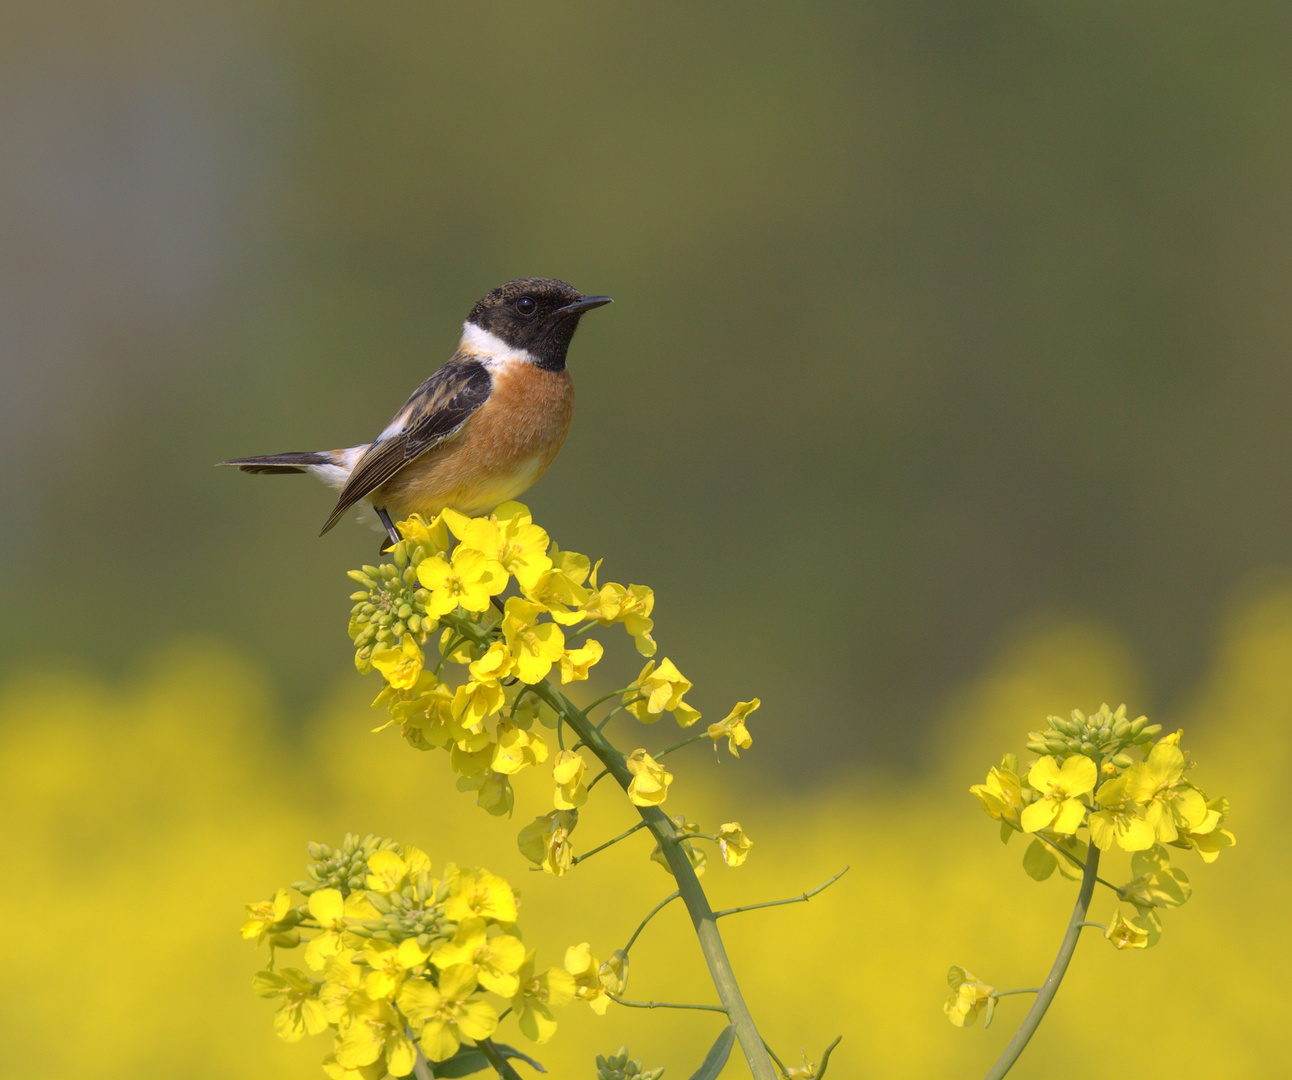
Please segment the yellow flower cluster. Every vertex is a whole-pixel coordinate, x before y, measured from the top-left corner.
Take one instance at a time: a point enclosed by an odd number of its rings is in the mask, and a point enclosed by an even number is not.
[[[360,670],[378,670],[387,683],[377,700],[413,746],[448,750],[461,789],[477,791],[479,804],[492,814],[509,814],[513,805],[512,777],[525,768],[547,762],[551,751],[534,724],[556,726],[556,717],[528,688],[554,675],[564,684],[585,679],[604,654],[600,642],[582,636],[591,627],[621,624],[644,656],[653,656],[652,590],[644,586],[597,582],[600,563],[557,547],[521,504],[512,502],[486,517],[468,518],[449,509],[429,524],[416,517],[399,524],[405,538],[391,550],[392,565],[365,568],[349,575],[364,588],[353,595],[350,629]],[[626,709],[653,721],[666,709],[687,725],[701,715],[681,699],[689,684],[668,659],[648,663],[640,678],[625,691]],[[573,810],[586,798],[581,757],[564,751],[554,760],[555,807]],[[502,598],[514,582],[516,594]]]
[[[1183,904],[1190,891],[1186,874],[1170,865],[1165,845],[1195,850],[1205,862],[1214,862],[1221,850],[1235,844],[1233,833],[1221,827],[1229,810],[1225,798],[1211,799],[1184,775],[1192,764],[1180,746],[1180,731],[1152,740],[1161,729],[1142,718],[1127,720],[1124,705],[1114,711],[1106,705],[1088,717],[1075,710],[1070,721],[1050,716],[1047,732],[1033,735],[1028,746],[1043,753],[1024,773],[1015,755],[1006,755],[1000,766],[991,769],[984,783],[969,788],[990,816],[1000,821],[1002,841],[1017,831],[1035,836],[1023,859],[1026,871],[1040,881],[1056,870],[1075,877],[1091,843],[1102,852],[1116,847],[1132,853],[1133,880],[1118,891],[1119,900],[1134,903],[1139,916],[1127,921],[1119,913],[1107,936],[1119,949],[1155,944],[1161,931],[1158,909]]]
[[[249,905],[241,936],[282,950],[303,945],[304,968],[271,966],[254,977],[256,993],[279,1001],[273,1027],[287,1042],[331,1030],[335,1045],[324,1061],[325,1073],[336,1080],[364,1080],[412,1074],[419,1057],[434,1064],[452,1058],[463,1047],[491,1037],[499,1025],[500,1011],[488,994],[508,1005],[522,1033],[535,1042],[547,1042],[557,1027],[551,1008],[582,999],[603,1013],[611,993],[622,990],[621,970],[613,964],[600,964],[585,943],[568,949],[564,966],[538,972],[519,935],[517,895],[505,880],[487,872],[447,866],[442,876],[432,877],[430,860],[419,848],[349,835],[339,851],[311,844],[316,861],[309,879],[294,886],[304,899],[294,906],[288,889],[279,889],[271,900]],[[337,864],[345,864],[344,879],[359,887],[335,887]]]
[[[521,504],[510,501],[485,517],[469,518],[448,509],[429,523],[417,517],[399,523],[403,539],[389,551],[392,562],[349,574],[363,588],[354,594],[349,628],[359,671],[379,671],[386,683],[373,705],[385,706],[390,719],[376,730],[395,725],[414,748],[446,750],[460,790],[476,790],[478,804],[494,815],[510,815],[514,805],[513,778],[527,767],[551,763],[554,809],[523,828],[519,838],[522,853],[547,872],[561,875],[575,863],[570,837],[589,792],[588,761],[579,751],[590,737],[584,730],[574,748],[552,751],[540,728],[557,728],[577,710],[550,686],[585,680],[604,654],[601,643],[584,635],[594,627],[621,624],[647,662],[633,682],[598,702],[619,702],[612,709],[651,724],[668,712],[685,729],[702,717],[684,698],[693,686],[670,659],[653,660],[653,593],[648,587],[597,581],[601,563],[558,547]],[[674,775],[642,747],[623,758],[628,799],[638,807],[655,807],[666,801]],[[759,700],[738,703],[726,718],[693,739],[725,740],[733,756],[753,743],[746,722]],[[753,842],[737,830],[713,837],[729,866],[741,864]]]

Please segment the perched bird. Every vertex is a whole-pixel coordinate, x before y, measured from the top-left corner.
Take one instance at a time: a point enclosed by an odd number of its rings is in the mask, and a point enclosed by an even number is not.
[[[402,539],[392,522],[417,512],[428,519],[447,507],[471,516],[485,513],[529,488],[552,462],[564,442],[572,420],[574,395],[565,355],[583,313],[613,301],[608,296],[584,296],[563,280],[524,278],[508,282],[485,295],[469,312],[456,353],[418,387],[382,432],[370,443],[336,450],[282,453],[221,461],[250,473],[313,473],[341,492],[319,535],[327,532],[351,506],[365,499],[372,507],[393,544]]]

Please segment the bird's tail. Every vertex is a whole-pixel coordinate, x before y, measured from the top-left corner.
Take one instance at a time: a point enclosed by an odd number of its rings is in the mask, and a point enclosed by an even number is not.
[[[284,453],[231,459],[217,464],[235,466],[244,472],[268,474],[310,473],[336,489],[343,487],[356,463],[368,448],[367,443],[359,446],[325,451]]]
[[[289,452],[276,454],[230,459],[217,464],[227,466],[236,466],[242,471],[250,473],[279,474],[309,472],[311,467],[333,466],[337,464],[333,452]]]

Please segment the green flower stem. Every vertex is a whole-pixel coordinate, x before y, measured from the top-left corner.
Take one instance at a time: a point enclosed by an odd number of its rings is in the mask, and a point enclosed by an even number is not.
[[[619,713],[627,710],[628,706],[642,700],[645,700],[645,695],[640,695],[627,701],[622,702],[619,706],[609,712],[596,726],[598,731],[603,731],[609,722]]]
[[[769,1055],[774,1061],[782,1076],[788,1076],[788,1070],[781,1060],[775,1053],[770,1046],[765,1046]]]
[[[786,898],[741,906],[722,910],[715,913],[715,918],[720,918],[735,914],[758,909],[795,903],[804,902],[823,891],[843,876],[851,868],[845,865],[845,868],[814,888],[799,895]]]
[[[1084,871],[1086,865],[1081,860],[1056,844],[1044,835],[1037,833],[1036,838],[1049,845],[1057,854],[1062,856],[1078,868]],[[1126,891],[1123,887],[1118,886],[1101,877],[1097,877],[1096,882],[1105,886],[1117,894],[1119,899],[1124,900]]]
[[[645,822],[639,822],[622,833],[575,858],[572,863],[576,865],[594,855],[631,835],[645,826]]]
[[[509,1063],[496,1046],[489,1038],[476,1041],[476,1046],[483,1054],[491,1066],[502,1080],[522,1080],[521,1076]]]
[[[656,760],[660,760],[667,755],[692,744],[708,738],[707,733],[702,733],[692,736],[665,749],[653,755]]]
[[[622,950],[624,954],[628,954],[637,939],[652,919],[666,906],[681,895],[679,891],[674,891],[656,905],[641,922]]]
[[[683,849],[672,821],[658,806],[637,806],[637,810],[656,839],[673,875],[689,914],[722,1006],[732,1023],[755,1080],[776,1080],[776,1073],[740,989],[719,932],[715,915]],[[570,723],[582,741],[602,762],[626,792],[633,778],[624,755],[608,742],[593,723],[562,694],[545,681],[535,686],[535,692]]]
[[[1100,853],[1098,847],[1090,845],[1080,888],[1067,930],[1049,974],[1039,990],[1036,999],[1015,1035],[986,1076],[986,1080],[1001,1080],[1016,1061],[1039,1025],[1058,989],[1076,947],[1095,886]]]
[[[652,1001],[638,1001],[626,999],[613,995],[607,995],[618,1004],[630,1008],[650,1009],[663,1008],[685,1010],[711,1011],[725,1013],[726,1009],[720,1005],[693,1003],[676,1003]]]

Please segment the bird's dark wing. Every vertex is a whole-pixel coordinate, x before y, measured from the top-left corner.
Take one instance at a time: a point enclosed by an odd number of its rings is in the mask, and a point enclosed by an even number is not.
[[[323,527],[322,533],[326,533],[347,509],[391,478],[405,465],[456,433],[475,410],[488,399],[493,380],[484,365],[474,358],[455,356],[436,371],[414,392],[395,417],[403,423],[402,429],[375,441],[359,460],[341,491],[338,501]]]

